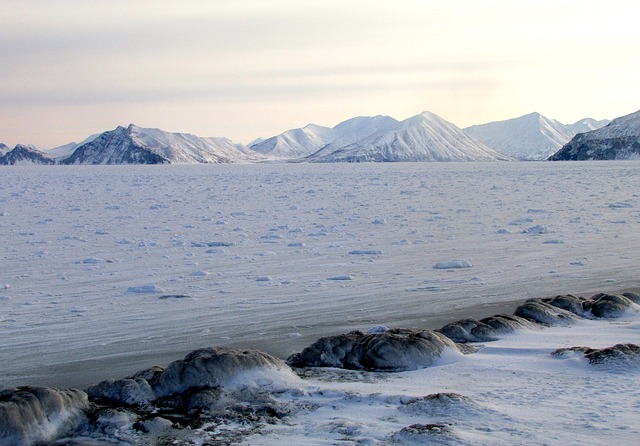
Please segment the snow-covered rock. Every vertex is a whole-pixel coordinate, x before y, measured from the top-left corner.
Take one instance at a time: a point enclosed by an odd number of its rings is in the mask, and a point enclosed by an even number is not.
[[[640,159],[640,111],[615,119],[606,126],[599,129],[577,135],[548,159],[555,161],[562,160],[619,160]]]
[[[521,160],[544,160],[557,151],[573,137],[578,133],[593,130],[606,125],[609,121],[599,121],[589,118],[583,119],[571,125],[566,125],[556,120],[550,119],[535,112],[516,118],[468,127],[463,130],[483,143],[497,151]]]
[[[226,163],[255,161],[259,159],[258,155],[249,151],[240,144],[236,144],[225,138],[201,138],[191,134],[177,133],[170,133],[157,129],[140,128],[132,124],[127,127],[118,127],[111,131],[104,132],[91,141],[80,146],[68,157],[62,160],[60,164],[160,164],[179,163],[183,164],[206,163]]]
[[[86,393],[75,389],[57,389],[41,387],[25,387],[9,388],[0,391],[0,445],[24,446],[49,442],[77,427],[86,417],[84,413],[89,407],[89,402]]]
[[[299,353],[293,355],[288,359],[288,363],[296,367],[333,367],[359,370],[382,371],[400,371],[415,370],[436,364],[447,348],[460,354],[457,345],[443,334],[429,330],[397,329],[391,329],[384,331],[376,331],[367,334],[357,331],[335,336],[323,337]]]
[[[450,161],[485,161],[506,160],[510,158],[497,152],[481,143],[451,123],[430,112],[424,112],[394,125],[390,125],[379,131],[369,136],[339,148],[331,146],[332,150],[322,149],[308,158],[309,161],[318,162],[395,162]]]
[[[48,154],[29,146],[18,144],[15,148],[5,153],[4,155],[0,156],[0,165],[32,164],[43,164],[47,165],[51,164],[55,164],[55,160],[48,155]]]
[[[194,389],[220,389],[229,395],[239,392],[268,393],[281,391],[293,388],[299,385],[299,379],[282,360],[257,350],[247,349],[243,350],[220,347],[201,348],[190,353],[182,360],[174,361],[165,368],[157,367],[141,371],[130,377],[116,380],[110,379],[86,389],[92,399],[132,405],[149,403],[157,399],[178,395]]]

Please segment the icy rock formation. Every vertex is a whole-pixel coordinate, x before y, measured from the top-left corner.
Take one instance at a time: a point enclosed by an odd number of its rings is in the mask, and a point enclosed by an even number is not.
[[[558,349],[551,354],[560,358],[568,356],[572,353],[581,353],[588,360],[590,364],[604,364],[612,362],[621,362],[626,363],[635,362],[636,366],[640,365],[640,346],[633,344],[617,344],[613,346],[600,349],[595,349],[587,347],[574,347]]]
[[[536,323],[544,325],[567,324],[574,320],[578,319],[578,316],[568,311],[545,302],[541,299],[535,298],[527,301],[515,310],[514,315],[518,316]]]
[[[437,331],[443,334],[455,342],[463,343],[470,342],[479,342],[492,341],[497,339],[495,336],[495,330],[489,325],[472,318],[457,321],[446,325]]]
[[[600,293],[593,296],[587,305],[594,317],[605,318],[616,318],[620,317],[628,310],[636,305],[633,298],[623,295],[615,295]],[[628,293],[629,296],[638,296],[631,293]]]
[[[587,316],[588,299],[583,298],[572,295],[558,295],[553,298],[549,299],[540,299],[544,302],[555,307],[568,311],[578,316],[585,317]]]
[[[398,329],[391,329],[381,333],[366,334],[359,331],[352,332],[335,336],[323,337],[299,353],[290,356],[287,362],[294,367],[332,367],[358,370],[381,371],[400,371],[415,370],[433,365],[447,348],[459,352],[458,346],[451,340],[440,333],[428,330]]]
[[[531,328],[535,325],[532,322],[520,316],[499,314],[485,318],[480,320],[481,323],[488,325],[492,327],[495,335],[513,332],[520,329]]]
[[[128,405],[144,405],[161,398],[173,398],[173,405],[186,406],[188,409],[214,403],[220,396],[241,392],[247,393],[276,392],[295,387],[298,379],[282,360],[256,350],[242,350],[220,347],[211,347],[193,351],[182,360],[174,361],[165,369],[157,367],[142,371],[129,378],[104,381],[86,390],[93,399]],[[211,389],[222,389],[222,392],[206,392]]]
[[[155,399],[154,393],[146,379],[139,377],[132,377],[117,380],[111,379],[103,381],[96,385],[89,387],[86,391],[90,398],[93,400],[123,403],[128,405],[145,404]]]
[[[0,391],[0,444],[10,446],[19,446],[52,441],[64,434],[79,427],[86,418],[84,413],[90,406],[86,393],[75,389],[58,389],[24,386],[16,388],[11,388]]]

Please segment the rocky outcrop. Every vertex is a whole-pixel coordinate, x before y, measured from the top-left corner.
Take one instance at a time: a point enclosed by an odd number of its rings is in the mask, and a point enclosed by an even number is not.
[[[550,158],[548,159],[554,161],[608,160],[619,160],[640,159],[640,111],[615,119],[606,126],[599,129],[584,133],[579,133]]]
[[[211,391],[205,396],[200,390],[221,389],[225,395],[241,392],[273,392],[288,388],[298,380],[286,363],[280,359],[256,350],[242,350],[219,347],[211,347],[193,351],[182,360],[175,361],[165,368],[157,367],[141,371],[129,378],[104,381],[87,389],[87,393],[93,400],[126,405],[145,405],[161,398],[181,396],[179,405],[185,404],[183,394],[187,393],[189,399],[198,393],[200,398],[212,399]],[[221,392],[213,392],[220,396]],[[194,405],[202,405],[201,402]]]
[[[627,364],[632,361],[636,362],[636,366],[640,366],[640,346],[633,344],[617,344],[613,346],[600,349],[595,349],[587,347],[574,347],[558,349],[551,354],[560,358],[569,356],[576,353],[582,354],[587,359],[590,364],[598,364],[617,363],[621,362]]]
[[[79,427],[86,418],[84,411],[89,409],[90,404],[85,392],[74,389],[57,389],[22,386],[24,387],[11,388],[0,391],[0,444],[8,446],[23,446],[51,441]]]
[[[451,339],[440,333],[429,330],[399,329],[392,329],[379,333],[364,333],[356,331],[341,335],[325,337],[320,339],[299,353],[292,355],[287,362],[294,367],[334,367],[357,370],[382,371],[399,371],[414,370],[434,365],[447,349],[460,353],[458,346]]]

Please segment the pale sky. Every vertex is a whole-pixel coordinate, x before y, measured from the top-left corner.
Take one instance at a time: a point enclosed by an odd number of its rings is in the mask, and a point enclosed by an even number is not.
[[[17,142],[51,148],[129,123],[204,136],[225,136],[242,144],[311,123],[332,126],[353,116],[388,115],[400,120],[428,110],[461,127],[517,117],[534,111],[568,124],[585,117],[612,118],[640,110],[640,3],[636,0],[520,0],[366,0],[362,1],[336,0],[229,0],[0,0],[0,140],[12,148]]]

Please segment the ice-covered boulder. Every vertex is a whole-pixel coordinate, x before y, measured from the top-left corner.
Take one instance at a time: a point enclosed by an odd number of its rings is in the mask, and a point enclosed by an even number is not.
[[[463,343],[472,342],[483,342],[496,340],[495,330],[489,325],[472,318],[468,318],[448,324],[438,330],[437,331],[443,334],[455,342]]]
[[[621,294],[623,296],[635,303],[635,304],[640,305],[640,295],[637,294],[632,292],[625,292]]]
[[[111,379],[103,381],[96,385],[89,387],[86,391],[89,396],[92,400],[122,403],[129,405],[145,404],[155,399],[155,395],[147,380],[141,377],[132,377],[117,380]]]
[[[91,407],[86,393],[75,389],[57,389],[51,388],[22,386],[24,387],[10,388],[0,391],[0,444],[8,446],[19,446],[50,442],[77,428],[86,418],[85,411]]]
[[[539,324],[546,325],[567,324],[579,318],[575,314],[561,308],[556,307],[549,304],[540,299],[530,299],[516,309],[513,315],[515,315]]]
[[[547,299],[542,299],[543,302],[547,303],[552,306],[563,309],[572,313],[578,316],[584,317],[588,311],[584,308],[589,304],[587,299],[568,294],[566,295],[558,295],[553,298]]]
[[[271,393],[298,387],[299,379],[285,362],[268,354],[255,350],[243,350],[220,347],[211,347],[193,351],[182,360],[175,361],[165,368],[155,367],[141,371],[131,377],[115,380],[106,380],[86,390],[92,399],[125,405],[144,405],[162,398],[164,404],[189,409],[200,409],[220,404],[218,400],[226,398],[236,393]]]
[[[551,355],[562,358],[577,353],[581,354],[592,364],[622,363],[625,365],[631,365],[636,367],[640,366],[640,345],[631,344],[617,344],[613,346],[600,349],[595,349],[587,347],[574,347],[558,349]]]
[[[522,329],[531,328],[535,325],[530,321],[524,318],[513,315],[500,314],[481,319],[479,321],[494,328],[495,335],[509,333]]]
[[[243,350],[219,347],[212,347],[196,350],[190,353],[182,360],[174,361],[157,378],[152,384],[156,396],[160,397],[183,392],[192,387],[222,387],[228,390],[242,390],[248,388],[268,388],[273,391],[287,388],[297,379],[289,367],[280,359],[257,350]]]
[[[628,310],[636,305],[632,299],[624,295],[617,295],[600,293],[593,296],[587,307],[595,317],[602,318],[616,318],[620,317]]]
[[[363,333],[359,331],[333,336],[323,337],[302,351],[289,357],[288,363],[295,367],[331,367],[360,370],[381,371],[399,371],[414,370],[434,365],[447,349],[460,353],[458,347],[452,340],[440,333],[429,330],[399,329],[392,329],[379,333]]]

